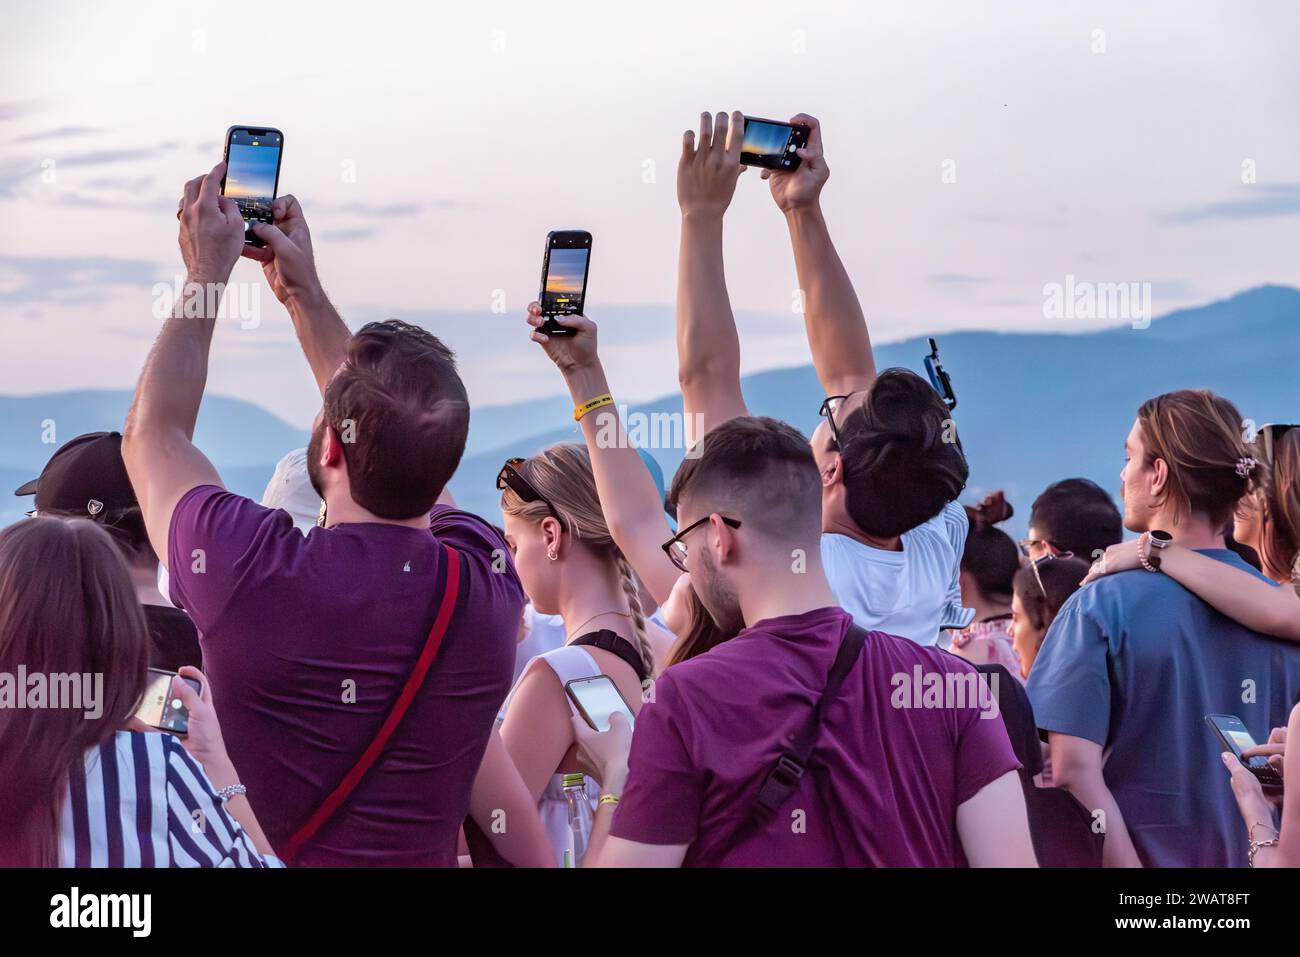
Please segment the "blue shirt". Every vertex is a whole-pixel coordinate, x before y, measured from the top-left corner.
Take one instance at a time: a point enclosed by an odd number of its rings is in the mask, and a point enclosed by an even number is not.
[[[1208,713],[1238,715],[1258,742],[1265,741],[1272,727],[1286,723],[1291,701],[1300,685],[1300,644],[1263,636],[1225,617],[1166,575],[1135,570],[1102,578],[1072,595],[1058,614],[1031,669],[1027,686],[1039,728],[1086,739],[1105,747],[1104,779],[1118,806],[1144,866],[1222,867],[1246,865],[1248,849],[1247,834],[1220,757],[1221,746],[1204,719]],[[1214,548],[1200,553],[1263,579],[1233,552]]]

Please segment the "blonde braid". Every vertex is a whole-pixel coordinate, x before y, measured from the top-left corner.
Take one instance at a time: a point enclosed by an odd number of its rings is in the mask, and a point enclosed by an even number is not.
[[[652,677],[656,671],[656,663],[654,653],[647,636],[646,622],[637,587],[630,564],[622,553],[615,548],[614,553],[624,592],[628,603],[637,649],[642,660],[647,678]]]

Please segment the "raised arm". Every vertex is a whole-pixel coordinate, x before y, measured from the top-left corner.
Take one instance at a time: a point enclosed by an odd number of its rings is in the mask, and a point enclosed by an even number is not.
[[[876,371],[866,320],[851,282],[833,244],[820,205],[820,192],[829,176],[818,120],[806,114],[797,114],[789,122],[811,128],[807,146],[797,150],[802,162],[794,172],[765,170],[762,177],[769,182],[773,198],[786,217],[791,238],[800,290],[803,296],[805,325],[816,372],[827,395],[848,395],[867,389],[875,379]]]
[[[185,184],[179,212],[180,246],[187,273],[185,288],[145,361],[123,432],[122,452],[126,468],[142,510],[150,542],[164,565],[168,563],[167,539],[172,512],[184,493],[199,485],[222,485],[215,468],[192,443],[194,426],[205,387],[210,346],[220,301],[244,242],[244,225],[237,203],[220,195],[220,184],[225,173],[225,162]]]
[[[245,247],[242,255],[260,261],[272,291],[289,312],[297,335],[321,394],[343,361],[351,333],[325,294],[316,270],[311,237],[301,206],[294,196],[286,195],[275,200],[272,206],[274,225],[258,224],[254,226],[255,233],[268,245],[264,247]]]
[[[665,604],[680,573],[660,547],[673,535],[653,481],[645,465],[624,432],[616,407],[608,404],[582,417],[581,427],[592,464],[594,478],[602,511],[616,545],[658,603]],[[528,306],[527,321],[533,328],[530,338],[541,344],[563,375],[575,405],[611,392],[597,353],[596,324],[582,316],[559,316],[555,321],[576,331],[576,335],[549,337],[537,329],[544,321],[536,301]]]
[[[1172,544],[1160,553],[1160,572],[1167,574],[1224,615],[1257,632],[1300,642],[1300,598],[1293,587],[1278,587],[1243,570],[1230,567],[1222,562],[1177,544]],[[1089,582],[1104,575],[1141,567],[1138,555],[1139,538],[1108,547],[1101,559],[1093,565],[1084,581]]]
[[[679,384],[682,389],[688,446],[694,444],[712,427],[734,417],[748,414],[740,388],[740,344],[725,282],[722,239],[724,214],[734,194],[736,183],[744,168],[739,162],[744,129],[742,113],[718,113],[715,121],[708,113],[701,114],[699,137],[689,130],[684,135],[676,182],[682,218],[678,279],[676,328]]]

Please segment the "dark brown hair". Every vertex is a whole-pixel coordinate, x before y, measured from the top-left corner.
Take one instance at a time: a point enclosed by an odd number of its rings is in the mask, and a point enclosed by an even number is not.
[[[845,508],[855,525],[868,536],[895,537],[928,521],[959,496],[968,478],[969,467],[949,409],[928,382],[909,370],[894,367],[879,373],[860,406],[839,425],[839,450],[845,490]]]
[[[806,437],[786,423],[766,417],[738,416],[711,429],[678,469],[668,495],[669,505],[677,509],[684,496],[711,512],[719,512],[743,520],[747,527],[772,539],[788,541],[813,534],[820,536],[821,485],[818,470]]]
[[[1238,473],[1240,461],[1252,455],[1242,433],[1243,421],[1236,407],[1228,400],[1206,389],[1169,392],[1149,400],[1139,408],[1137,418],[1142,432],[1147,466],[1157,459],[1165,461],[1168,471],[1165,500],[1173,503],[1175,516],[1180,517],[1188,512],[1204,514],[1215,528],[1222,528],[1231,516],[1237,503],[1251,487],[1250,479]]]
[[[0,671],[14,676],[22,665],[28,673],[103,675],[101,715],[95,720],[72,708],[0,708],[0,866],[56,866],[59,817],[70,768],[84,760],[86,752],[110,739],[136,709],[147,683],[148,635],[142,609],[136,600],[122,556],[107,533],[92,521],[37,517],[0,530]]]
[[[1094,482],[1085,478],[1069,478],[1050,484],[1033,502],[1028,525],[1045,541],[1060,551],[1068,551],[1081,558],[1093,560],[1109,546],[1119,543],[1123,537],[1122,517],[1111,495]]]
[[[1066,601],[1080,586],[1090,567],[1088,562],[1077,557],[1063,558],[1040,559],[1037,566],[1037,577],[1033,567],[1025,566],[1018,571],[1013,580],[1013,589],[1025,612],[1035,628],[1044,629],[1049,627]]]
[[[395,320],[367,324],[349,340],[345,361],[327,387],[324,397],[324,422],[340,434],[353,501],[382,519],[409,519],[428,512],[456,470],[464,451],[469,425],[469,402],[451,351],[438,338],[419,327]],[[314,451],[319,449],[320,429],[312,440]]]

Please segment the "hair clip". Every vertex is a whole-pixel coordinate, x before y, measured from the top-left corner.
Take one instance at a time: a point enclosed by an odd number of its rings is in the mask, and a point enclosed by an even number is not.
[[[1252,457],[1243,457],[1238,460],[1236,466],[1236,472],[1240,478],[1249,478],[1251,473],[1258,463],[1256,459]]]

